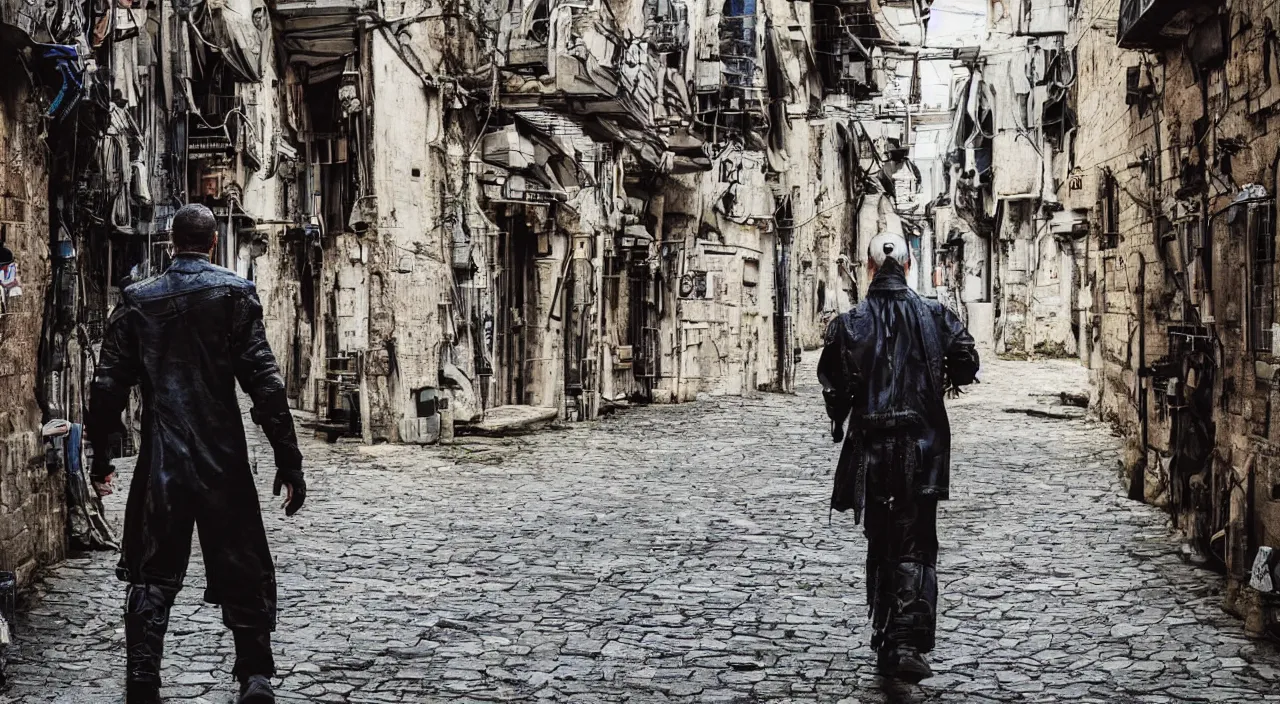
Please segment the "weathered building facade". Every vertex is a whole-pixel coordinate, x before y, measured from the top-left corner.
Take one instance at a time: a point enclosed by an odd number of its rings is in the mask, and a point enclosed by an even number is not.
[[[1066,160],[1073,147],[1076,121],[1069,97],[1076,75],[1076,54],[1067,41],[1069,5],[1049,0],[1021,0],[988,5],[986,38],[962,61],[968,73],[958,84],[953,99],[952,150],[948,165],[948,191],[934,209],[940,251],[938,276],[950,298],[961,303],[978,340],[991,342],[998,353],[1010,355],[1075,356],[1079,353],[1080,320],[1083,314],[1081,293],[1085,227],[1083,213],[1064,207],[1061,192],[1067,187]]]
[[[1119,427],[1128,443],[1125,466],[1131,496],[1168,508],[1196,558],[1227,573],[1226,607],[1244,617],[1251,632],[1277,634],[1273,547],[1280,547],[1280,476],[1276,464],[1277,349],[1275,339],[1277,165],[1280,161],[1280,86],[1274,29],[1279,6],[1265,1],[1117,3],[1087,0],[1076,6],[1067,45],[1077,53],[1078,74],[1072,97],[1079,115],[1062,201],[1070,212],[1087,212],[1090,234],[1085,242],[1087,274],[1082,289],[1089,302],[1081,352],[1095,372],[1101,414]]]
[[[0,135],[4,147],[0,175],[0,324],[4,331],[0,377],[6,397],[0,464],[0,572],[13,572],[23,584],[38,567],[60,558],[67,549],[112,545],[113,539],[87,489],[81,428],[87,388],[108,313],[125,285],[160,271],[168,262],[167,221],[180,202],[197,201],[209,204],[221,221],[219,260],[250,275],[262,239],[254,234],[260,222],[283,219],[283,180],[266,169],[273,118],[273,45],[261,42],[271,22],[265,6],[232,2],[194,8],[160,4],[146,7],[123,1],[98,9],[72,3],[0,3],[0,60],[6,79],[0,82]],[[125,436],[117,446],[92,451],[129,455],[134,439]]]
[[[877,96],[889,61],[882,54],[886,11],[866,2],[815,5],[563,2],[351,5],[346,14],[313,4],[275,4],[281,62],[305,87],[295,110],[342,112],[332,121],[341,148],[323,146],[317,131],[284,130],[305,168],[312,201],[291,215],[311,241],[310,286],[297,257],[261,253],[254,274],[281,286],[270,306],[278,348],[295,350],[289,369],[299,407],[317,412],[369,441],[434,442],[455,423],[473,424],[515,408],[542,418],[584,419],[620,402],[683,402],[703,393],[734,394],[791,389],[798,350],[819,343],[825,320],[857,298],[859,271],[848,255],[857,240],[858,212],[884,195],[875,176],[890,143],[859,120],[859,107]],[[307,32],[323,34],[333,55],[315,57]],[[897,9],[918,25],[922,9],[909,5]]]

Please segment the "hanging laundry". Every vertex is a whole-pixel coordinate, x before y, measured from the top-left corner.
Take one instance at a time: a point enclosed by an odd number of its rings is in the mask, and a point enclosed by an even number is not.
[[[88,475],[84,470],[84,434],[82,425],[58,419],[51,421],[43,427],[42,432],[46,447],[46,461],[52,470],[60,470],[65,473],[67,491],[68,535],[72,548],[78,550],[119,550],[119,544],[106,518],[102,500],[92,486]]]
[[[42,58],[53,65],[54,69],[61,77],[61,87],[46,111],[47,116],[62,120],[73,110],[84,94],[83,72],[77,47],[68,45],[45,45],[43,49]]]

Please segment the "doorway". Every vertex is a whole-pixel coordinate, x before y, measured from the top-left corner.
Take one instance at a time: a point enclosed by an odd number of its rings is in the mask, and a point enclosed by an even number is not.
[[[532,262],[536,255],[535,238],[522,215],[507,218],[507,227],[499,233],[497,258],[500,263],[498,282],[497,322],[495,333],[496,370],[494,375],[496,405],[523,405],[527,403],[529,328],[533,300],[536,293],[535,271]]]

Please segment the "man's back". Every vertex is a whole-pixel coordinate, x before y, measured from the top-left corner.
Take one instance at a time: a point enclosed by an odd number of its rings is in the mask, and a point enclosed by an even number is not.
[[[903,433],[913,438],[920,451],[912,481],[918,494],[945,499],[949,492],[950,431],[944,401],[947,390],[973,382],[979,364],[973,341],[956,315],[939,303],[925,299],[909,289],[900,269],[880,273],[869,288],[867,297],[856,308],[838,317],[829,327],[818,371],[829,416],[841,432],[847,420],[850,434],[858,435],[857,447],[848,447],[856,455],[878,438]],[[833,509],[860,508],[861,499],[852,486],[840,484],[833,495]],[[854,462],[853,456],[843,456],[842,466]]]
[[[880,413],[911,410],[921,414],[942,412],[941,400],[949,381],[947,355],[966,335],[957,318],[938,302],[921,298],[909,289],[872,292],[855,308],[837,319],[838,328],[831,333],[844,337],[842,346],[850,364],[857,370],[860,383],[850,390],[853,402],[851,410],[855,417]]]
[[[838,411],[851,413],[851,425],[857,425],[863,420],[874,425],[883,414],[912,412],[925,416],[946,415],[942,401],[947,388],[971,383],[978,367],[972,340],[955,314],[936,301],[924,299],[907,287],[904,279],[887,275],[876,278],[866,298],[853,309],[840,316],[829,326],[819,374],[826,379]]]
[[[144,440],[139,464],[146,464],[155,453],[163,453],[165,468],[179,475],[192,470],[207,482],[220,473],[245,469],[245,437],[235,390],[236,377],[253,333],[241,319],[255,294],[253,284],[203,258],[189,255],[179,257],[165,273],[126,288],[120,315],[125,337],[122,343],[136,346],[137,380],[142,388]]]

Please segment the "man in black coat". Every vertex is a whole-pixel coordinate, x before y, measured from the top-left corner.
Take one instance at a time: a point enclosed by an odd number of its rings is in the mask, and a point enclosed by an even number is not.
[[[818,371],[834,442],[844,441],[837,469],[831,505],[837,512],[853,509],[856,523],[866,514],[868,604],[873,626],[872,644],[882,674],[915,683],[932,675],[922,655],[933,649],[937,602],[936,560],[937,550],[936,503],[949,497],[950,430],[943,396],[974,381],[980,364],[973,340],[955,314],[937,302],[922,298],[910,289],[905,278],[910,264],[907,244],[899,234],[881,234],[872,239],[868,262],[874,277],[864,301],[832,322],[828,329]]]
[[[193,528],[198,529],[207,575],[206,602],[222,605],[224,623],[233,633],[237,655],[233,673],[241,683],[241,703],[275,702],[269,681],[275,671],[269,636],[276,621],[276,584],[235,387],[237,381],[253,401],[252,416],[272,445],[276,467],[274,494],[286,491],[284,510],[291,516],[302,506],[306,493],[301,457],[282,379],[265,335],[261,306],[253,284],[209,262],[216,242],[216,222],[209,208],[189,204],[176,212],[171,230],[176,259],[164,274],[129,286],[109,320],[92,387],[87,431],[95,450],[91,476],[100,494],[110,493],[114,471],[107,453],[113,436],[123,431],[121,416],[132,386],[141,385],[143,404],[141,447],[128,496],[122,554],[116,574],[127,583],[125,633],[127,654],[126,701],[130,704],[159,702],[161,656],[170,608],[183,582],[190,554]]]

